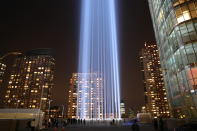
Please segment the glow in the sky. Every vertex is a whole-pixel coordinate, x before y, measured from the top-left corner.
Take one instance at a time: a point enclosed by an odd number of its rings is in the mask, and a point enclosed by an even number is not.
[[[87,88],[88,84],[84,85],[85,88],[78,93],[79,97],[78,98],[78,104],[84,108],[77,109],[77,115],[79,119],[121,119],[120,110],[120,95],[119,76],[118,53],[117,37],[116,22],[115,0],[82,0],[81,19],[80,41],[79,54],[79,62],[78,73],[98,73],[99,79],[103,80],[102,84],[103,92],[95,94],[103,94],[103,98],[98,103],[98,108],[103,107],[100,112],[97,112],[98,114],[96,118],[91,116],[91,109],[88,109],[88,104],[92,103],[87,103],[88,99],[87,94]],[[91,80],[91,78],[85,78],[84,76],[83,81]],[[88,77],[93,75],[84,75]],[[94,92],[88,92],[93,94],[94,96]]]

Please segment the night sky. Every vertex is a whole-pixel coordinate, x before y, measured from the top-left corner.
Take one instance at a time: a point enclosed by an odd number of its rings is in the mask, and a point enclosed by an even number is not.
[[[0,53],[3,54],[12,51],[18,51],[25,52],[32,49],[41,48],[51,48],[54,50],[56,62],[55,83],[55,87],[53,90],[53,96],[54,100],[51,104],[56,105],[65,104],[66,98],[66,88],[68,88],[70,78],[73,72],[77,72],[77,62],[79,38],[80,16],[80,2],[84,0],[10,0],[1,2],[0,9]],[[148,7],[147,0],[117,0],[118,36],[119,34],[120,56],[121,86],[122,98],[126,99],[126,106],[136,109],[141,107],[144,103],[142,80],[139,64],[139,52],[145,41],[153,41],[155,40]],[[8,69],[9,69],[13,61],[12,62],[13,57],[7,57]],[[0,91],[2,97],[5,91],[5,90],[5,87]],[[8,71],[6,76],[10,76]]]

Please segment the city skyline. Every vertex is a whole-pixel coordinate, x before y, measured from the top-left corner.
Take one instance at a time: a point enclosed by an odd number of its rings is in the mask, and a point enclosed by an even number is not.
[[[77,59],[77,50],[79,21],[80,16],[79,13],[79,6],[80,4],[76,1],[66,1],[64,4],[59,1],[53,6],[52,3],[44,1],[44,2],[36,1],[34,2],[38,2],[37,9],[33,8],[34,3],[30,8],[35,10],[30,10],[22,4],[18,7],[14,7],[8,12],[10,16],[13,20],[8,19],[7,16],[3,15],[7,26],[11,34],[14,34],[9,37],[5,37],[2,40],[4,51],[3,49],[3,54],[10,51],[17,50],[24,52],[33,49],[42,47],[53,48],[56,52],[55,56],[57,59],[57,68],[55,82],[56,86],[54,91],[53,89],[54,96],[52,97],[56,100],[51,103],[53,104],[57,102],[59,105],[65,102],[65,98],[59,97],[59,94],[64,95],[61,90],[65,90],[68,86],[69,79],[72,73],[77,71],[76,63]],[[118,18],[123,21],[118,20],[118,33],[120,36],[120,58],[121,68],[120,66],[121,77],[122,97],[128,99],[127,106],[139,109],[144,103],[143,96],[143,88],[141,84],[141,80],[138,57],[138,51],[142,48],[144,41],[150,41],[154,40],[154,34],[153,36],[152,26],[149,14],[148,6],[146,1],[138,1],[132,2],[129,0],[123,2],[119,1],[119,9]],[[45,9],[47,12],[54,11],[59,14],[55,16],[52,14],[46,15]],[[143,8],[147,11],[145,12],[137,8],[133,8],[135,4]],[[56,23],[58,19],[59,24],[65,26],[59,27]],[[44,5],[45,2],[48,3],[42,8],[38,5]],[[21,12],[20,13],[19,7],[25,10]],[[130,12],[138,12],[141,14],[139,15]],[[25,5],[30,5],[31,2],[26,2]],[[61,8],[59,10],[55,10],[56,6]],[[4,35],[6,36],[7,33],[6,28],[3,28],[6,33]],[[5,1],[5,8],[8,8],[8,3],[7,5]],[[135,24],[139,24],[140,26],[136,28]],[[16,13],[12,12],[17,9]],[[29,14],[25,15],[25,11]],[[48,27],[47,31],[43,31]],[[73,13],[76,15],[73,18]],[[59,23],[59,20],[64,21]],[[38,13],[39,10],[42,13]],[[11,26],[15,28],[9,28]],[[20,26],[21,30],[18,30]],[[136,48],[136,50],[132,49]]]
[[[23,130],[40,131],[63,130],[78,131],[89,130],[140,131],[160,131],[197,130],[197,12],[197,0],[54,0],[13,0],[9,1],[2,1],[0,11],[1,18],[0,23],[1,32],[0,47],[0,130]]]

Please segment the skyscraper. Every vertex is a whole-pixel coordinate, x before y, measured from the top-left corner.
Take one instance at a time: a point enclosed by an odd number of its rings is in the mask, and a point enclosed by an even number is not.
[[[51,98],[51,90],[54,86],[54,81],[53,83],[54,75],[55,61],[52,54],[52,50],[50,49],[37,49],[28,52],[24,55],[21,55],[16,58],[13,65],[11,73],[10,78],[5,97],[5,106],[9,108],[38,108],[43,110],[44,112],[48,107],[49,101]]]
[[[71,79],[70,78],[70,83],[68,91],[67,106],[68,107],[67,110],[67,117],[70,118],[77,118],[77,77],[78,77],[77,73],[73,73]]]
[[[103,93],[103,89],[102,76],[97,73],[73,73],[72,77],[70,80],[69,94],[68,103],[68,117],[71,118],[81,119],[82,116],[85,116],[86,119],[95,120],[100,120],[104,119],[104,116],[103,111],[104,113],[103,104],[103,100],[104,98]]]
[[[153,23],[157,42],[160,54],[161,64],[164,71],[165,85],[172,110],[174,117],[181,118],[196,118],[197,116],[197,55],[197,0],[165,0],[161,1],[153,0],[148,0]]]
[[[141,50],[140,55],[140,60],[142,68],[143,76],[144,89],[145,101],[145,106],[146,112],[151,113],[154,118],[161,117],[169,117],[170,115],[168,103],[166,95],[166,91],[164,87],[163,75],[162,72],[159,58],[159,54],[157,48],[157,46],[153,43],[149,42],[145,42],[145,47]]]

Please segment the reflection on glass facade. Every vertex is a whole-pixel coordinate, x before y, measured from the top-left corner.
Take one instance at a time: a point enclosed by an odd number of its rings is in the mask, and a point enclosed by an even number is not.
[[[49,101],[51,98],[51,90],[54,86],[53,80],[54,78],[54,71],[55,61],[53,57],[52,58],[51,50],[49,49],[36,49],[38,50],[33,50],[29,52],[25,55],[21,55],[16,58],[12,68],[12,70],[9,81],[4,101],[7,108],[26,108],[30,109],[35,108],[40,108],[45,111],[47,108],[48,110]]]
[[[103,81],[99,73],[73,73],[72,77],[70,80],[69,94],[67,95],[69,96],[68,101],[68,118],[72,118],[81,119],[83,115],[85,117],[82,119],[95,120],[100,120],[104,119],[103,108],[103,101],[104,97],[103,90]]]
[[[143,78],[144,87],[145,103],[145,108],[143,108],[147,113],[151,113],[152,117],[156,118],[159,117],[170,117],[169,107],[166,95],[166,91],[164,87],[164,83],[163,76],[160,63],[158,50],[156,44],[152,42],[146,42],[144,47],[141,51],[140,54],[140,60],[142,68]]]
[[[167,89],[167,93],[170,103],[172,112],[175,118],[197,118],[197,1],[195,0],[148,0],[154,28],[157,42],[160,54],[161,64],[162,65],[166,89]]]

